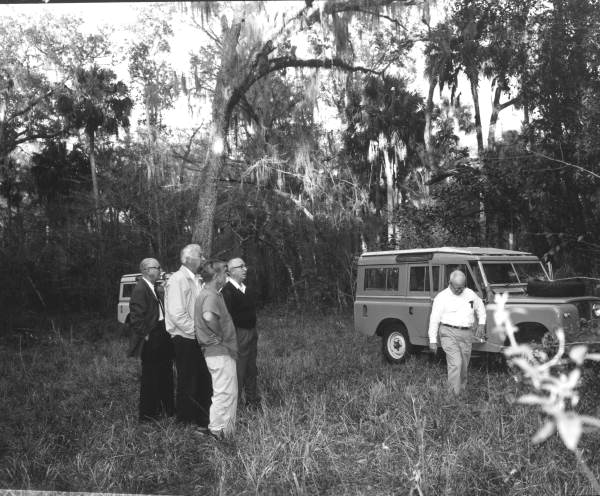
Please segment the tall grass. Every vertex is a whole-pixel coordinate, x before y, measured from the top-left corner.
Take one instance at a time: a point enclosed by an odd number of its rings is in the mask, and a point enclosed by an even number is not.
[[[418,355],[399,366],[388,366],[381,358],[379,339],[356,335],[347,316],[269,311],[260,315],[259,380],[264,402],[263,410],[239,410],[235,442],[223,445],[199,436],[169,420],[141,425],[136,422],[139,364],[125,357],[125,340],[115,331],[91,334],[57,330],[36,341],[3,341],[0,347],[0,487],[16,489],[179,494],[298,494],[547,495],[583,495],[591,492],[587,479],[578,471],[576,458],[555,438],[535,447],[529,440],[543,422],[538,414],[514,402],[522,387],[505,371],[488,367],[485,360],[473,360],[468,395],[460,401],[448,400],[445,393],[445,364]],[[598,475],[598,437],[591,434],[580,443],[589,467]],[[592,393],[581,403],[592,409],[598,409]],[[587,380],[590,388],[597,387],[593,378]]]

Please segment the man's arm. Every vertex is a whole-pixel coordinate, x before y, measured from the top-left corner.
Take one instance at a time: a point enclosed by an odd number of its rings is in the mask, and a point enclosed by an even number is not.
[[[147,308],[143,287],[138,284],[137,283],[132,292],[129,304],[130,313],[129,314],[129,326],[133,333],[143,338],[149,330],[145,328],[145,320]]]
[[[441,319],[442,307],[442,302],[438,295],[434,298],[431,311],[429,325],[428,333],[429,339],[429,347],[432,351],[437,352],[438,331]]]
[[[217,307],[209,294],[206,298],[203,298],[201,293],[200,297],[196,300],[194,309],[195,319],[195,335],[199,344],[203,346],[208,346],[218,344],[222,341],[222,331]]]
[[[201,344],[206,345],[219,344],[222,340],[222,336],[223,332],[220,323],[220,316],[210,311],[202,312],[202,317],[208,329],[208,333],[206,329],[202,334],[203,336],[203,341]]]
[[[479,296],[475,295],[474,304],[474,309],[478,324],[475,336],[481,340],[485,340],[486,313],[485,305],[482,300]]]
[[[194,321],[188,310],[187,303],[190,290],[185,279],[178,277],[171,277],[168,282],[165,288],[165,302],[164,300],[165,311],[171,321],[176,327],[190,336],[194,336]]]

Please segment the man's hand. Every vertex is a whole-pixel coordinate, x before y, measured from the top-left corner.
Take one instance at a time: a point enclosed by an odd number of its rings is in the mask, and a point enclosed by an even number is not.
[[[476,331],[475,336],[480,342],[482,342],[486,341],[486,334],[485,325],[481,324],[479,324]]]
[[[430,343],[429,345],[429,349],[434,353],[438,352],[437,351],[437,343]]]

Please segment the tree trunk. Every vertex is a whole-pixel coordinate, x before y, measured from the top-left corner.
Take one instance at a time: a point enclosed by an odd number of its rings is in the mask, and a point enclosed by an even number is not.
[[[221,63],[217,77],[212,105],[212,129],[210,146],[213,148],[207,152],[207,158],[199,185],[199,196],[196,215],[192,235],[192,242],[197,243],[203,248],[205,254],[210,255],[212,248],[214,225],[214,215],[216,210],[218,177],[224,163],[225,153],[227,153],[227,132],[226,111],[227,105],[233,94],[233,89],[237,79],[237,53],[236,49],[240,35],[243,19],[235,18],[229,28],[224,17],[222,21],[223,38],[221,54]]]
[[[384,163],[384,167],[386,178],[386,190],[387,212],[387,242],[395,247],[398,245],[396,225],[393,221],[394,210],[397,203],[396,198],[396,192],[394,186],[394,177],[396,166],[396,156],[390,159],[388,150],[383,150]]]
[[[496,127],[499,115],[501,111],[513,105],[519,101],[520,97],[519,95],[501,104],[500,103],[501,91],[500,87],[496,87],[493,101],[492,112],[490,118],[489,128],[488,133],[488,149],[492,149],[495,145],[496,142],[495,137]]]
[[[476,135],[477,139],[478,155],[482,159],[484,152],[483,135],[482,130],[480,110],[478,94],[478,78],[477,74],[473,74],[468,77],[470,82],[471,90],[473,101],[475,117]]]
[[[222,168],[223,161],[223,157],[214,153],[211,151],[200,180],[196,219],[193,227],[192,242],[197,243],[201,246],[206,256],[210,255],[212,251],[212,246],[214,225],[213,223],[215,214],[217,198],[217,185],[219,172]]]
[[[476,74],[469,74],[468,77],[470,84],[474,108],[476,132],[478,153],[478,157],[482,160],[484,159],[484,145],[479,102],[478,91],[478,75]],[[485,202],[483,195],[481,195],[480,200],[479,229],[480,228],[479,236],[481,245],[485,245],[486,235],[486,225]]]
[[[424,140],[426,160],[427,164],[426,165],[430,170],[433,166],[432,137],[432,124],[433,102],[433,97],[436,85],[437,85],[437,78],[434,76],[429,76],[429,86],[427,99],[425,113],[425,123]]]
[[[487,146],[489,150],[493,149],[495,145],[495,138],[496,126],[500,109],[501,111],[499,100],[500,102],[501,90],[500,86],[496,86],[493,101],[492,107],[492,111],[489,124]]]
[[[93,193],[94,207],[94,217],[96,222],[96,226],[99,232],[100,226],[100,210],[99,191],[96,168],[95,151],[95,134],[92,130],[92,132],[88,133],[89,143],[89,154],[90,166],[92,182]]]
[[[164,249],[163,231],[161,219],[161,208],[159,200],[160,196],[159,176],[162,176],[162,170],[159,172],[157,165],[160,159],[157,155],[157,135],[151,114],[152,108],[149,98],[147,95],[145,104],[146,110],[146,121],[148,137],[147,138],[148,145],[147,166],[147,186],[150,200],[152,204],[152,216],[155,220],[155,231],[156,245],[157,249],[155,255],[160,259],[162,256]]]

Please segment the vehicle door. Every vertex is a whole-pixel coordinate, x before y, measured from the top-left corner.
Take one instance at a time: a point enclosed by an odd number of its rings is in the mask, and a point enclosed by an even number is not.
[[[117,320],[122,323],[125,323],[130,312],[129,307],[129,302],[134,288],[136,284],[135,279],[134,281],[122,282],[120,283],[119,296],[118,308],[117,313]]]
[[[356,296],[354,307],[354,321],[356,330],[368,335],[374,334],[380,322],[387,318],[397,317],[400,309],[398,304],[399,294],[399,275],[400,271],[398,266],[383,265],[365,267],[362,276],[359,275]]]
[[[410,340],[412,344],[427,346],[428,342],[428,330],[429,320],[433,298],[440,288],[440,266],[429,263],[416,263],[414,264],[409,264],[406,276],[408,280],[406,285],[407,289],[406,300],[407,310],[404,314],[404,321],[408,331]]]

